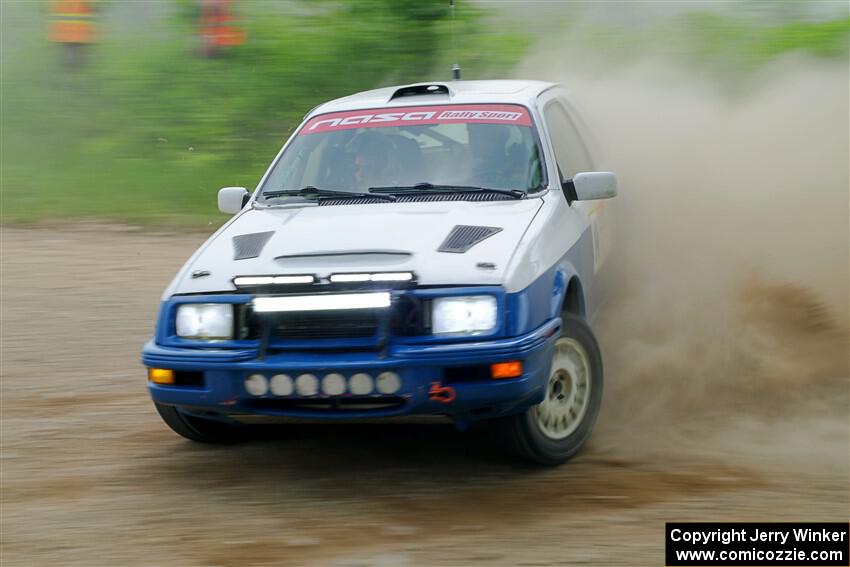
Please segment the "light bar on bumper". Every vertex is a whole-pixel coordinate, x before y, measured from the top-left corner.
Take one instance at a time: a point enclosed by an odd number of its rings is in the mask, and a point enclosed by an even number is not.
[[[391,307],[391,297],[389,292],[376,292],[374,293],[360,293],[284,296],[274,297],[255,297],[252,302],[253,310],[258,313],[279,312],[317,311],[345,310],[350,309],[378,309]]]
[[[281,285],[304,284],[313,284],[316,280],[315,276],[311,275],[285,275],[281,276],[236,276],[233,281],[237,287],[247,287],[267,285]]]

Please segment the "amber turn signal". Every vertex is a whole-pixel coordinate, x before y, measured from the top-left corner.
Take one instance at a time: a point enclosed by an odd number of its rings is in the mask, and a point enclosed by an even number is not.
[[[515,378],[522,375],[523,371],[522,361],[517,360],[515,361],[511,361],[491,364],[491,378],[496,379]]]
[[[151,382],[158,384],[175,384],[175,372],[169,369],[153,368],[148,368],[148,377]]]

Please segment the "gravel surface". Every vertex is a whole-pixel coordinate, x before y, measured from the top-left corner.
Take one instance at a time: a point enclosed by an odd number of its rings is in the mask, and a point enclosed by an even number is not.
[[[258,565],[402,566],[413,565],[662,565],[665,521],[734,520],[846,520],[848,516],[848,447],[845,360],[824,370],[835,405],[828,411],[798,412],[783,398],[773,413],[761,410],[734,424],[721,412],[640,413],[647,399],[658,400],[651,381],[625,384],[626,366],[610,343],[618,338],[611,311],[602,318],[602,340],[614,354],[606,378],[610,386],[598,428],[585,453],[566,466],[546,470],[522,465],[505,456],[485,429],[457,433],[450,424],[418,423],[283,426],[248,444],[232,447],[203,447],[177,437],[160,420],[148,399],[139,348],[151,333],[161,291],[184,260],[205,238],[199,234],[149,234],[109,225],[78,228],[2,229],[2,563],[3,567],[43,565],[247,566]],[[847,347],[829,337],[818,342],[840,355]]]

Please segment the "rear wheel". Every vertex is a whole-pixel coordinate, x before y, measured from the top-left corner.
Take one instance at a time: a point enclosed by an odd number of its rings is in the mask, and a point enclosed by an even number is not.
[[[205,443],[233,443],[243,439],[243,428],[217,420],[201,418],[185,414],[175,407],[154,402],[157,411],[165,423],[175,432],[184,437],[193,441]]]
[[[509,442],[520,455],[535,462],[548,465],[560,464],[574,456],[583,446],[590,434],[597,417],[601,403],[603,380],[602,360],[598,344],[591,330],[585,321],[574,316],[564,315],[561,335],[556,341],[544,401],[522,413],[502,418]]]

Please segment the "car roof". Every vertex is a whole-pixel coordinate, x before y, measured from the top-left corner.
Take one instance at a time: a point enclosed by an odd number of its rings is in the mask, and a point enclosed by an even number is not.
[[[548,82],[521,80],[459,80],[427,82],[393,86],[361,92],[326,102],[313,109],[307,116],[341,111],[436,104],[465,104],[488,103],[515,104],[533,106],[536,98],[540,93],[556,85]]]

